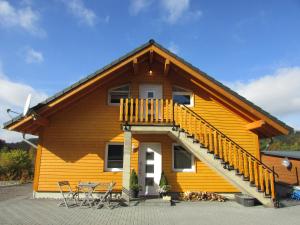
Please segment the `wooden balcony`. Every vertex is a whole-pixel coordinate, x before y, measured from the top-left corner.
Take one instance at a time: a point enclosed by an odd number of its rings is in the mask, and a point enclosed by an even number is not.
[[[133,124],[146,124],[150,125],[161,124],[173,124],[174,114],[174,105],[172,99],[149,99],[127,98],[120,100],[120,115],[119,120],[124,123]]]

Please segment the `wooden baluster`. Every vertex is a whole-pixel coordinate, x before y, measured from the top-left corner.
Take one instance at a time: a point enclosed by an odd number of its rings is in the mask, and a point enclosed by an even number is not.
[[[214,154],[216,155],[220,154],[218,152],[218,135],[216,130],[214,130]]]
[[[193,116],[192,115],[191,122],[191,136],[192,134],[195,140],[196,136],[196,135],[194,127],[196,127],[194,125],[195,121],[195,117]]]
[[[199,122],[200,139],[200,142],[203,146],[204,144],[204,137],[203,124],[201,120]]]
[[[237,149],[236,144],[233,144],[233,165],[235,170],[239,169],[238,168],[237,152]]]
[[[135,100],[135,121],[137,124],[139,117],[139,101],[137,97]]]
[[[185,132],[187,132],[186,128],[187,120],[187,111],[186,110],[182,108],[182,109],[184,113],[182,119],[183,117],[183,123],[182,128],[183,128]]]
[[[174,119],[173,116],[174,118],[173,107],[173,99],[171,99],[170,102],[169,106],[170,110],[169,109],[170,113],[170,122],[172,123]]]
[[[247,154],[245,153],[243,154],[244,168],[244,179],[248,179],[249,177],[249,166],[248,168],[249,164],[248,166]]]
[[[189,111],[188,115],[189,113],[188,119],[189,117],[188,121],[188,125],[187,128],[188,126],[188,131],[192,136],[192,130],[191,132],[192,124],[192,115]]]
[[[155,121],[158,122],[159,122],[159,100],[157,99],[155,99]]]
[[[219,145],[218,143],[219,149],[219,154],[220,160],[221,158],[224,162],[223,149],[222,140],[222,136],[223,135],[219,134],[219,139],[218,137]]]
[[[152,98],[150,101],[150,122],[153,123],[154,115],[154,101]]]
[[[180,105],[177,105],[177,115],[178,119],[177,124],[181,129],[182,126],[182,111]]]
[[[255,185],[258,189],[259,185],[259,181],[258,168],[257,161],[254,161],[254,175]]]
[[[197,140],[199,140],[198,124],[198,120],[195,116],[194,119],[193,128],[194,132],[196,141]]]
[[[149,109],[149,103],[147,98],[145,101],[145,122],[148,122],[149,112],[148,113]]]
[[[274,201],[276,197],[275,189],[274,178],[274,172],[273,172],[271,173],[270,174],[270,180],[271,192],[271,196]]]
[[[233,159],[232,155],[233,157],[232,150],[232,143],[233,142],[229,141],[228,146],[228,154],[229,158],[228,156],[229,160],[228,158],[229,164],[232,168],[233,164]]]
[[[224,161],[227,162],[228,162],[227,147],[227,141],[225,137],[223,139],[223,149]]]
[[[214,150],[213,145],[213,139],[212,132],[212,128],[209,128],[208,132],[209,131],[208,133],[209,137],[208,135],[209,143],[209,151],[212,152]]]
[[[248,159],[249,167],[249,179],[250,183],[254,183],[253,170],[253,163],[251,158],[249,155]]]
[[[123,115],[124,104],[124,100],[122,97],[120,100],[120,115],[118,116],[120,116],[119,120],[122,121],[123,121],[124,116]]]
[[[259,170],[260,184],[260,189],[263,193],[265,189],[264,186],[264,179],[263,166],[261,165],[259,165]]]
[[[125,120],[127,123],[128,119],[128,100],[126,97],[125,102]]]
[[[177,125],[178,121],[178,114],[177,103],[174,103],[174,124]]]
[[[242,151],[239,147],[239,173],[242,174],[244,173],[244,168],[243,155]]]
[[[265,184],[265,191],[266,195],[269,195],[270,194],[269,181],[269,173],[267,169],[264,169]]]
[[[206,149],[208,146],[208,142],[207,131],[207,127],[205,123],[204,126],[204,145]]]
[[[166,121],[168,124],[169,120],[169,103],[167,98],[165,101],[165,111]]]
[[[133,120],[133,98],[131,98],[130,101],[130,122],[134,121]]]
[[[164,101],[162,98],[160,101],[160,112],[161,122],[164,122]]]
[[[143,122],[144,120],[144,111],[143,113],[144,109],[144,100],[142,99],[140,99],[140,122]]]

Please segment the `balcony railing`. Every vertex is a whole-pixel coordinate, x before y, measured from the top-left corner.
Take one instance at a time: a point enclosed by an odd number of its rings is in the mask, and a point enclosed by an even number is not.
[[[127,123],[146,123],[150,124],[169,123],[173,123],[174,115],[174,108],[172,99],[149,99],[127,98],[125,99],[120,99],[120,116],[119,121]]]

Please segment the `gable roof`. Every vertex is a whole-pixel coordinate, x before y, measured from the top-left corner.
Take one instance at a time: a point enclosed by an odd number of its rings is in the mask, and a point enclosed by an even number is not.
[[[287,130],[286,134],[293,131],[293,128],[289,126],[280,120],[240,95],[236,92],[231,89],[204,72],[170,51],[152,39],[151,38],[148,42],[142,45],[107,65],[82,79],[70,86],[66,88],[29,109],[28,114],[40,109],[50,103],[56,100],[73,90],[74,90],[84,84],[96,77],[101,76],[101,74],[123,62],[129,58],[132,57],[143,50],[148,48],[154,46],[163,52],[177,60],[181,63],[190,68],[194,71],[200,74],[199,77],[202,76],[225,91],[250,107],[276,123],[277,124]],[[23,120],[26,116],[20,115],[5,123],[4,124],[4,128],[9,129],[9,127],[18,122]]]

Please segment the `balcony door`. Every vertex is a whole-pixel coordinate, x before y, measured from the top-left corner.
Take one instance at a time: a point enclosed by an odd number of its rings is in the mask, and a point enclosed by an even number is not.
[[[143,84],[139,86],[139,98],[145,99],[161,99],[162,97],[162,85],[152,84]],[[148,102],[148,106],[145,105],[145,107],[148,107],[148,116],[150,116],[150,100]],[[156,106],[154,103],[154,116],[156,116],[155,114],[156,110]],[[143,109],[144,113],[146,112],[145,108]],[[159,117],[160,119],[160,114]],[[146,116],[145,114],[144,116]]]

